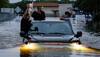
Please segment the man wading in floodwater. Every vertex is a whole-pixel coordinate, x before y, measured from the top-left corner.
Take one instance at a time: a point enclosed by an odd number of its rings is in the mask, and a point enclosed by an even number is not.
[[[21,20],[21,26],[20,24],[21,30],[20,28],[21,33],[20,31],[20,36],[23,37],[23,42],[25,42],[25,38],[28,42],[31,41],[31,39],[28,34],[29,31],[32,24],[31,23],[30,17],[31,17],[32,12],[32,8],[31,4],[27,4],[27,8]]]

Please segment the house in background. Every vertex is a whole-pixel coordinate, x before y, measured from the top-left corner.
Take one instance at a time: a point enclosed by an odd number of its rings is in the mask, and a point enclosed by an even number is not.
[[[33,3],[33,10],[37,9],[35,8],[37,7],[41,7],[42,9],[43,10],[44,10],[47,16],[59,16],[59,5],[63,4],[67,4],[70,3],[70,0],[22,0],[23,2],[27,2],[25,1]]]
[[[23,0],[9,0],[9,3],[16,3],[21,1]]]
[[[42,9],[43,10],[44,10],[47,16],[51,16],[49,15],[54,16],[58,16],[57,13],[58,13],[59,3],[56,3],[52,2],[54,3],[46,2],[48,3],[42,2],[43,3],[39,2],[33,2],[33,7],[35,11],[36,7],[41,7]]]

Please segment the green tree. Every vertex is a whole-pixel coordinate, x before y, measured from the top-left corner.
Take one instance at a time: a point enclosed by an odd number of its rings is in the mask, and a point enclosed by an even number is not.
[[[7,0],[0,0],[0,8],[4,7],[8,7],[9,5],[9,1]]]
[[[98,0],[77,0],[76,5],[74,6],[76,6],[83,10],[93,11],[97,11],[99,7],[98,7],[100,4],[99,5],[100,1]]]
[[[29,3],[31,3],[31,1],[23,1],[16,3],[16,7],[19,6],[22,10],[23,11],[27,10],[26,9],[26,5]]]
[[[38,2],[58,2],[58,0],[35,0]]]
[[[91,26],[92,25],[91,29],[92,27],[94,31],[99,32],[100,32],[100,0],[77,0],[77,3],[76,1],[75,6],[84,11],[85,11],[89,13],[90,12],[94,18],[92,20]]]

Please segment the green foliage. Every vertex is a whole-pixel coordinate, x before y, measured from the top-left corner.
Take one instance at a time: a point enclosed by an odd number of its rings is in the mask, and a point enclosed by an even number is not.
[[[68,0],[60,0],[62,1],[54,0],[37,0],[34,2],[48,2],[59,3],[68,3],[70,1]],[[24,1],[29,1],[27,0],[21,0]],[[33,0],[29,0],[31,1]]]
[[[0,8],[5,7],[9,7],[9,1],[7,0],[0,0]]]
[[[92,29],[97,32],[100,32],[100,0],[77,0],[77,3],[76,1],[75,6],[84,11],[91,12],[93,17],[92,22],[93,23],[89,24],[86,25],[90,28],[88,29]],[[91,25],[91,28],[90,26]]]
[[[100,8],[99,4],[100,6],[100,1],[98,0],[77,0],[76,4],[74,5],[78,7],[79,7],[79,8],[84,10],[95,11],[99,9]]]
[[[18,6],[24,11],[26,8],[26,4],[31,3],[27,1],[23,1],[21,2],[16,3],[16,8]]]

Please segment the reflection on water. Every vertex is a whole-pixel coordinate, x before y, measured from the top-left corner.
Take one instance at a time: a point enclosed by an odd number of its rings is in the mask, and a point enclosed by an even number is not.
[[[82,45],[80,45],[76,43],[72,43],[72,44],[66,44],[66,45],[40,45],[40,46],[42,50],[41,50],[41,52],[38,52],[38,53],[36,52],[36,50],[34,52],[31,50],[33,53],[31,53],[31,56],[35,57],[34,56],[37,56],[37,57],[100,57],[100,51],[99,50],[94,50],[94,49],[88,48]],[[38,45],[39,45],[39,44]],[[35,53],[34,52],[35,52]],[[37,53],[37,54],[36,53]],[[35,54],[35,55],[34,55]]]
[[[94,50],[86,47],[86,46],[78,44],[79,43],[72,43],[71,45],[70,43],[70,48],[73,50],[75,50],[83,52],[94,52]]]
[[[89,57],[100,57],[100,50],[98,50],[86,47],[87,46],[76,44],[78,43],[74,43],[70,44],[71,46],[70,47],[72,51],[73,55],[72,53],[71,57],[76,56]]]

